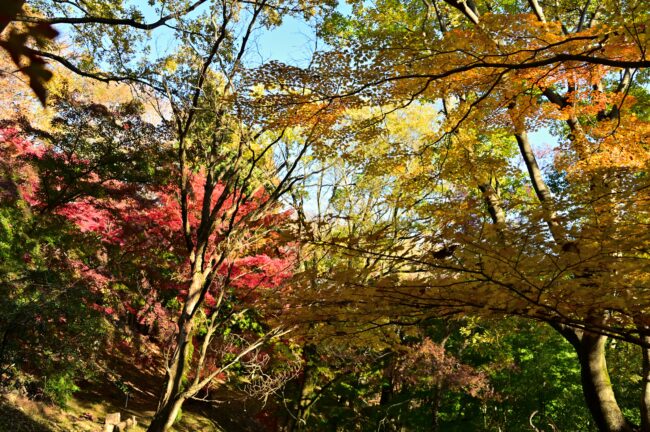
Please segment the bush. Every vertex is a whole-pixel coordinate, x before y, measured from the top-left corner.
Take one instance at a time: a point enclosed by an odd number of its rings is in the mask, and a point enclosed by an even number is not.
[[[56,404],[62,407],[65,407],[75,391],[81,390],[74,382],[73,376],[69,371],[61,374],[55,375],[49,378],[46,377],[44,388],[44,393],[47,399]]]

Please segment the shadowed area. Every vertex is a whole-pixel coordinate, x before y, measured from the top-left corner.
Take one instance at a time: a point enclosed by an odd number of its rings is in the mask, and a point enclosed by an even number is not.
[[[18,408],[11,406],[5,401],[0,401],[0,422],[0,432],[55,432],[54,430],[43,424],[33,419]]]

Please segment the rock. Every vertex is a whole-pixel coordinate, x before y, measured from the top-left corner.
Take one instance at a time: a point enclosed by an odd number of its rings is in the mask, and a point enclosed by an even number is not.
[[[116,413],[113,413],[107,414],[105,421],[105,425],[104,432],[117,432],[114,427],[120,423],[120,417],[121,417],[119,412]]]
[[[137,426],[137,422],[135,416],[132,416],[132,417],[122,422],[115,426],[115,428],[114,432],[125,432],[134,428]]]

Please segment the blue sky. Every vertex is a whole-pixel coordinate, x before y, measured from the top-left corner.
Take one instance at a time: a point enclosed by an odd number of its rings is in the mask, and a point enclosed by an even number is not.
[[[309,62],[310,56],[316,47],[317,41],[313,26],[301,19],[290,17],[286,17],[281,26],[272,30],[264,32],[258,35],[257,42],[259,54],[257,61],[272,60],[277,60],[289,64],[300,65],[304,65]],[[322,43],[318,46],[322,48]]]
[[[305,65],[309,62],[310,56],[316,47],[317,40],[315,32],[314,22],[308,22],[301,18],[286,16],[280,26],[270,30],[264,29],[258,29],[254,36],[252,47],[247,56],[248,62],[253,65],[262,63],[269,60],[275,60],[294,65]],[[161,57],[172,52],[175,45],[172,29],[167,28],[159,28],[153,32],[151,42],[152,56]],[[158,14],[151,8],[146,0],[135,0],[130,3],[137,7],[143,14],[146,22],[154,21],[159,18]],[[338,9],[349,9],[349,6],[345,5]],[[317,46],[322,49],[322,43]]]

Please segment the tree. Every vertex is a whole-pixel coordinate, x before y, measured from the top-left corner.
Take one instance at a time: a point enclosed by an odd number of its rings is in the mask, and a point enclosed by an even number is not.
[[[0,358],[3,385],[13,386],[32,397],[43,397],[64,406],[73,392],[79,389],[75,383],[81,378],[92,379],[101,361],[101,341],[106,339],[109,329],[101,313],[91,306],[103,301],[95,283],[97,274],[92,267],[97,261],[97,255],[100,245],[93,236],[85,235],[57,214],[40,211],[44,208],[37,192],[39,184],[39,172],[35,162],[43,155],[44,149],[25,139],[19,131],[13,128],[3,128],[0,135],[2,158],[2,192],[0,203],[2,265],[0,269],[2,296],[2,342],[0,346]]]
[[[39,139],[36,145],[22,141],[20,158],[6,160],[11,172],[30,173],[31,182],[21,195],[31,213],[47,215],[55,220],[67,220],[82,236],[96,239],[93,259],[72,260],[71,267],[87,283],[83,306],[116,319],[131,315],[143,325],[156,330],[154,335],[173,362],[176,347],[174,316],[191,295],[190,260],[184,253],[186,238],[183,234],[180,203],[174,193],[177,175],[172,163],[174,153],[169,125],[164,121],[154,125],[142,120],[142,106],[136,101],[107,106],[75,99],[69,95],[55,104],[57,114],[47,130],[35,128],[24,119],[20,122],[25,132]],[[263,343],[286,332],[277,327],[268,327],[256,306],[263,298],[263,292],[278,289],[291,274],[294,260],[291,245],[283,245],[277,233],[289,214],[277,210],[262,186],[251,186],[246,192],[214,183],[213,208],[219,207],[213,232],[204,240],[205,256],[224,253],[212,272],[194,312],[193,323],[197,330],[188,335],[186,357],[183,361],[178,394],[172,394],[176,408],[168,422],[174,421],[182,401],[195,396],[201,390],[223,381],[231,368],[265,367],[267,355],[259,351]],[[200,171],[189,173],[187,188],[187,220],[195,230],[201,215],[206,174]],[[228,236],[236,228],[238,234]]]
[[[320,307],[318,314],[337,314],[339,305],[348,301],[373,307],[356,310],[368,325],[381,325],[387,317],[417,320],[435,314],[492,313],[521,315],[552,323],[576,347],[582,367],[585,398],[601,430],[625,430],[631,428],[619,411],[604,366],[605,334],[643,345],[641,324],[648,301],[644,294],[644,208],[638,199],[643,195],[647,156],[647,121],[638,118],[629,90],[632,76],[643,81],[645,72],[616,71],[613,67],[647,67],[639,61],[648,41],[640,30],[648,9],[639,3],[588,5],[572,16],[561,4],[552,11],[558,21],[548,23],[537,2],[529,2],[536,14],[513,16],[513,12],[528,12],[508,3],[491,4],[492,14],[484,16],[474,2],[381,2],[371,8],[357,7],[358,15],[349,20],[339,17],[329,24],[345,48],[341,52],[323,55],[320,73],[345,89],[330,97],[359,96],[376,107],[377,117],[368,116],[360,125],[379,127],[388,112],[410,104],[439,103],[445,116],[427,133],[419,133],[419,142],[406,147],[387,130],[378,134],[390,143],[388,152],[369,156],[387,186],[386,201],[398,196],[414,214],[401,240],[386,250],[386,236],[338,241],[334,246],[365,259],[381,259],[408,275],[363,274],[363,294],[359,292],[359,275],[340,272],[331,287],[336,299],[330,312]],[[553,127],[561,141],[554,164],[547,163],[546,179],[531,145],[528,129]],[[337,282],[358,287],[348,300],[342,298]],[[517,148],[527,172],[527,180],[513,161]],[[360,148],[377,134],[357,135]],[[344,85],[350,75],[356,80],[352,85]],[[574,20],[573,24],[557,22],[562,19]]]
[[[83,106],[84,115],[71,114],[84,138],[62,167],[56,152],[41,159],[46,210],[72,221],[82,232],[99,234],[104,245],[127,246],[139,239],[133,220],[150,227],[147,248],[129,248],[130,267],[122,276],[134,285],[143,271],[148,282],[165,281],[178,268],[175,278],[187,287],[177,299],[176,321],[160,297],[151,301],[172,330],[165,383],[151,431],[168,430],[185,400],[194,396],[240,354],[208,372],[204,367],[211,337],[223,330],[223,310],[241,302],[233,278],[252,272],[248,286],[281,286],[286,274],[273,282],[259,268],[267,265],[277,271],[293,262],[287,249],[272,252],[265,235],[288,216],[266,219],[279,211],[278,200],[290,190],[297,209],[296,226],[306,246],[297,256],[306,258],[301,278],[288,290],[294,309],[278,298],[283,320],[334,323],[338,332],[426,325],[433,318],[471,314],[490,317],[519,316],[551,324],[575,349],[581,368],[583,392],[596,424],[603,431],[626,431],[636,428],[619,407],[606,369],[606,341],[611,337],[643,347],[643,400],[638,411],[642,430],[650,430],[650,370],[647,281],[648,124],[647,109],[647,4],[639,1],[588,2],[576,8],[571,2],[379,1],[372,5],[354,0],[352,17],[333,13],[318,28],[332,49],[318,54],[306,69],[273,62],[248,70],[247,55],[257,27],[272,28],[286,15],[310,16],[321,11],[316,3],[197,1],[179,5],[155,4],[159,16],[152,20],[125,4],[34,2],[7,18],[27,59],[50,59],[79,74],[107,82],[125,82],[156,100],[169,146],[156,146],[146,134],[154,129],[126,111],[117,116],[135,117],[124,124],[99,105]],[[21,30],[59,24],[68,31],[76,51],[62,53],[56,44],[39,45]],[[178,49],[155,58],[143,47],[153,31],[173,31]],[[238,351],[243,358],[282,330],[270,322]],[[411,357],[447,364],[423,336]],[[543,150],[535,141],[535,130],[556,138],[557,143]],[[123,153],[111,142],[114,137],[143,145]],[[380,368],[387,378],[397,366],[383,361]],[[311,178],[323,186],[309,200]],[[68,132],[63,143],[75,143],[74,134]],[[145,171],[122,169],[131,162]],[[308,328],[315,332],[330,328],[321,324]],[[93,148],[97,137],[107,148]],[[30,132],[56,142],[33,128]],[[299,397],[297,411],[306,414]]]
[[[16,22],[72,25],[71,35],[77,42],[84,40],[92,51],[62,55],[56,51],[29,47],[30,52],[55,61],[78,74],[107,82],[114,81],[136,84],[152,90],[165,99],[160,108],[167,113],[173,127],[180,223],[175,229],[182,235],[189,284],[179,312],[174,345],[168,360],[165,387],[162,391],[158,410],[149,431],[168,430],[182,404],[220,372],[214,371],[202,377],[198,372],[193,383],[185,385],[198,321],[203,313],[210,288],[223,277],[222,269],[233,264],[247,242],[246,226],[262,219],[292,183],[295,162],[318,137],[318,132],[327,126],[328,118],[315,116],[334,110],[333,104],[312,104],[308,107],[290,106],[277,113],[267,104],[273,97],[272,90],[260,99],[253,73],[246,69],[245,58],[257,26],[271,27],[281,22],[282,16],[291,14],[309,16],[320,8],[310,2],[280,3],[267,2],[249,3],[221,1],[214,4],[198,1],[176,10],[174,5],[160,4],[160,19],[144,24],[141,11],[120,4],[107,8],[103,1],[82,6],[39,3],[15,17]],[[149,36],[145,31],[164,27],[173,29],[179,43],[178,53],[151,61],[147,52],[137,50],[138,42],[146,41]],[[273,160],[275,149],[283,140],[284,131],[295,125],[305,129],[300,149],[276,166]],[[282,330],[275,330],[250,345],[250,352]],[[211,336],[221,323],[216,317],[208,331]],[[184,47],[193,47],[188,56]],[[296,88],[296,97],[300,97],[301,88]],[[99,70],[98,64],[106,66],[107,70]],[[245,104],[247,94],[251,103]],[[294,115],[283,119],[280,115]]]

